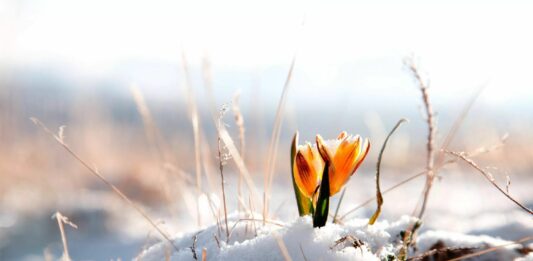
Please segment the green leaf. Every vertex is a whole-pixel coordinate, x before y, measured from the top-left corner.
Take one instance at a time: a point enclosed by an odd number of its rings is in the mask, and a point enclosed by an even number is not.
[[[297,204],[298,208],[299,215],[302,216],[313,214],[313,207],[312,200],[303,195],[297,185],[295,181],[294,174],[295,176],[294,169],[294,163],[297,151],[298,137],[298,132],[296,132],[293,139],[291,147],[291,166],[292,174],[291,176]]]
[[[321,183],[319,190],[318,198],[316,203],[315,212],[313,218],[313,227],[321,227],[325,226],[328,217],[329,207],[330,190],[329,179],[329,162],[326,160]]]

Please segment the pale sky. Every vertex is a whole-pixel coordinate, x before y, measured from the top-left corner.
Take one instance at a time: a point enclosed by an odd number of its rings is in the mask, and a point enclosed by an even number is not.
[[[450,98],[473,90],[483,84],[489,85],[484,94],[485,101],[504,104],[516,98],[533,99],[533,33],[533,4],[529,1],[388,1],[254,1],[247,0],[213,1],[159,1],[103,0],[83,1],[61,0],[2,0],[0,4],[0,57],[4,65],[22,67],[38,64],[62,65],[79,78],[104,76],[121,64],[132,62],[162,63],[179,65],[181,52],[184,50],[192,66],[200,65],[203,56],[208,55],[215,71],[232,70],[246,72],[255,72],[272,67],[287,68],[293,54],[297,51],[297,72],[315,87],[336,88],[341,85],[361,85],[375,92],[387,93],[400,85],[409,84],[401,65],[402,59],[412,53],[416,56],[438,94]],[[351,74],[350,69],[358,70]]]

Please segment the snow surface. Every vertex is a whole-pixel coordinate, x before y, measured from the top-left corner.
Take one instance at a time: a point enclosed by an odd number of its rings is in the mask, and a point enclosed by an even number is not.
[[[175,236],[174,242],[179,251],[175,250],[168,242],[161,242],[149,248],[139,255],[136,259],[149,261],[164,260],[168,257],[172,260],[195,260],[194,255],[201,261],[202,249],[206,250],[207,260],[285,260],[281,248],[282,243],[292,260],[386,260],[391,255],[396,255],[401,245],[401,238],[400,233],[417,219],[405,215],[395,222],[381,221],[371,226],[367,225],[368,219],[353,219],[341,225],[330,223],[321,228],[313,228],[310,216],[298,218],[287,224],[270,223],[263,226],[261,221],[255,221],[257,236],[251,220],[239,220],[239,214],[235,213],[228,217],[231,234],[229,242],[225,242],[224,224],[210,226],[196,232]],[[512,242],[488,236],[476,236],[440,231],[428,230],[419,235],[416,242],[417,248],[416,252],[411,251],[410,256],[421,254],[426,251],[439,241],[443,242],[447,247],[474,247],[482,249],[491,246],[503,245]],[[475,260],[532,260],[533,255],[521,256],[515,249],[520,246],[513,245],[479,257]],[[362,245],[357,248],[353,246],[354,240],[358,240]],[[349,237],[351,238],[337,244],[339,239]],[[256,219],[261,215],[257,214]]]

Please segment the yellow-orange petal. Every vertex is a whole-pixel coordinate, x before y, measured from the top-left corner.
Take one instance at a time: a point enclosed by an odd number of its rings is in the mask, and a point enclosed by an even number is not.
[[[311,143],[307,143],[307,144],[306,148],[302,150],[305,157],[307,161],[311,166],[312,170],[316,173],[317,181],[318,182],[322,177],[322,175],[324,167],[324,162],[317,149],[316,146],[311,145]]]
[[[353,171],[352,176],[364,160],[366,157],[369,151],[370,147],[370,143],[368,139],[365,139],[365,140],[362,147],[361,147],[359,155],[357,159],[356,164]]]
[[[306,159],[302,151],[298,151],[296,155],[293,168],[294,168],[294,174],[295,182],[302,193],[304,195],[309,198],[311,198],[315,189],[318,185],[318,173],[314,170],[312,165]]]
[[[330,195],[333,195],[339,192],[343,185],[347,182],[349,178],[352,174],[357,162],[357,159],[359,154],[360,138],[356,137],[353,141],[351,139],[345,138],[338,147],[333,158],[334,171],[330,172]]]
[[[316,137],[316,142],[318,150],[321,156],[324,161],[328,161],[330,162],[332,157],[326,144],[321,135],[317,134]]]

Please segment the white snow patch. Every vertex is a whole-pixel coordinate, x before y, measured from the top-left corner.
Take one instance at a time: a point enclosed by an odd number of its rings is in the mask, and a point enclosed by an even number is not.
[[[329,223],[323,228],[313,228],[310,216],[298,218],[287,224],[269,224],[262,226],[262,221],[256,221],[257,235],[250,221],[239,220],[240,216],[235,213],[229,216],[229,226],[233,228],[229,242],[225,241],[224,223],[219,229],[217,225],[213,225],[193,233],[178,236],[174,238],[174,243],[179,250],[177,251],[165,241],[151,247],[138,256],[138,260],[150,261],[163,260],[168,256],[173,260],[194,260],[193,254],[201,261],[202,249],[206,248],[207,260],[284,260],[280,245],[280,241],[284,244],[292,260],[387,260],[388,256],[397,254],[401,245],[400,233],[417,219],[405,215],[395,222],[381,221],[371,226],[367,225],[368,219],[353,219],[341,225]],[[512,242],[488,236],[476,236],[433,230],[419,234],[416,241],[417,251],[411,255],[419,255],[425,252],[440,241],[447,247],[460,247],[485,249],[489,247],[511,243]],[[519,245],[512,245],[479,257],[475,260],[531,260],[531,254],[520,259],[521,255],[516,251]],[[354,243],[358,242],[363,244],[355,248]],[[341,238],[345,238],[343,242],[338,243]],[[255,213],[256,218],[261,216]]]

